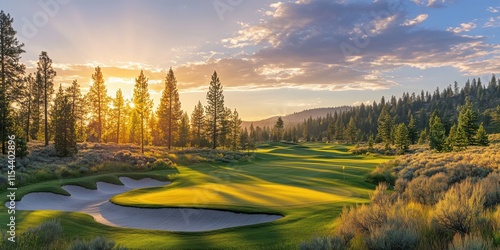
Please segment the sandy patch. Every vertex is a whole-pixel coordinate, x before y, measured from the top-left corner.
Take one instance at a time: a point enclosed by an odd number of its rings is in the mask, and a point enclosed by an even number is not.
[[[273,221],[283,217],[278,215],[258,214],[247,214],[205,209],[181,208],[157,208],[159,209],[127,207],[116,205],[109,202],[109,199],[115,195],[137,188],[142,188],[162,186],[169,184],[169,182],[163,182],[147,178],[140,180],[135,180],[124,177],[119,178],[124,185],[117,185],[101,182],[97,182],[97,190],[92,190],[77,186],[63,186],[62,188],[70,193],[72,196],[67,196],[43,192],[26,194],[16,205],[18,210],[53,210],[73,212],[81,212],[89,214],[98,222],[106,225],[120,227],[139,229],[146,229],[189,232],[197,232],[214,230],[263,223]]]

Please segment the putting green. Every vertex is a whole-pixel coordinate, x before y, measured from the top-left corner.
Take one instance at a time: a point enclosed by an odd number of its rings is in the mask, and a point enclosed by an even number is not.
[[[172,178],[172,184],[165,187],[134,190],[113,197],[111,201],[121,205],[143,207],[196,207],[258,213],[279,213],[286,217],[270,223],[198,233],[173,233],[157,231],[114,228],[96,223],[90,216],[77,213],[36,211],[32,212],[24,211],[19,213],[21,231],[51,217],[60,218],[68,237],[88,237],[105,236],[113,239],[118,243],[131,248],[164,249],[205,249],[209,248],[258,249],[288,249],[296,247],[302,242],[316,236],[328,234],[335,227],[335,220],[343,206],[368,202],[369,194],[374,190],[374,186],[364,181],[364,176],[378,164],[392,158],[354,155],[348,152],[349,146],[320,143],[312,143],[296,145],[290,144],[273,143],[260,145],[253,162],[241,164],[198,164],[187,166],[178,166],[179,173]],[[44,188],[61,184],[55,182],[32,185],[26,189],[36,190],[37,185]],[[167,171],[157,171],[150,174],[167,174]],[[3,217],[0,222],[5,223]]]

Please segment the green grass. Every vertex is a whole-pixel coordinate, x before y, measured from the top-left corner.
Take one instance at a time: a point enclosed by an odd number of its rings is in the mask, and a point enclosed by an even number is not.
[[[20,232],[51,218],[60,218],[67,238],[91,238],[104,235],[129,248],[154,249],[282,249],[297,248],[298,244],[314,237],[330,233],[335,226],[335,219],[339,214],[343,206],[368,202],[368,198],[375,186],[364,181],[365,175],[377,165],[392,158],[354,155],[349,152],[350,146],[319,143],[289,144],[272,143],[260,146],[256,153],[256,158],[250,162],[230,165],[224,164],[209,164],[181,165],[177,166],[178,174],[170,176],[172,184],[163,188],[154,188],[132,191],[113,197],[112,202],[122,205],[144,207],[189,207],[210,208],[255,213],[276,213],[286,216],[276,221],[263,224],[198,233],[178,233],[159,231],[137,230],[111,227],[95,223],[92,217],[84,214],[47,211],[17,211]],[[131,174],[115,175],[111,174],[68,180],[46,182],[25,187],[19,190],[19,194],[35,191],[49,191],[59,193],[66,193],[59,187],[66,184],[76,184],[94,189],[96,181],[108,181],[114,183],[118,182],[117,176],[128,176],[135,178],[147,177],[147,172],[135,176]],[[148,173],[164,179],[171,171],[163,170]],[[0,223],[7,223],[6,218],[1,217]],[[6,213],[2,207],[0,213]]]

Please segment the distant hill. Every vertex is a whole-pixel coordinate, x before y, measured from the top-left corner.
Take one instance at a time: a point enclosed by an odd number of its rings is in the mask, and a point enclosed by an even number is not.
[[[341,112],[353,109],[351,106],[342,106],[340,107],[319,108],[306,110],[287,115],[282,116],[285,126],[295,125],[302,122],[310,117],[315,118],[321,117],[325,117],[328,113],[333,114],[336,112]],[[277,120],[279,116],[274,116],[263,120],[255,121],[242,121],[242,128],[248,128],[253,123],[253,127],[266,127],[264,126],[272,127],[275,125]]]

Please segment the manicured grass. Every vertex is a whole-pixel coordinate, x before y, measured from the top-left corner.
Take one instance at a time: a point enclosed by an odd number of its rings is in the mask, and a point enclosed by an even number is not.
[[[328,234],[335,227],[335,220],[343,206],[368,202],[369,195],[375,187],[364,181],[364,176],[378,164],[392,158],[355,155],[349,153],[350,146],[320,143],[290,144],[273,143],[260,145],[252,162],[241,164],[197,164],[189,166],[177,166],[179,173],[171,177],[172,184],[165,187],[131,191],[114,197],[111,201],[121,205],[145,207],[198,207],[257,213],[261,212],[283,214],[284,218],[269,223],[200,233],[181,233],[115,228],[95,223],[91,217],[84,214],[46,211],[24,212],[18,211],[18,222],[21,230],[40,224],[44,220],[55,217],[60,218],[67,237],[73,238],[80,237],[90,238],[102,235],[108,237],[125,246],[132,248],[161,249],[205,249],[209,248],[222,249],[285,249],[296,248],[299,243],[313,237]],[[19,190],[19,194],[39,189],[47,191],[69,183],[90,187],[100,178],[109,178],[113,183],[116,174],[63,181],[55,181],[32,185]],[[165,178],[169,171],[165,171],[150,172]],[[6,220],[2,216],[0,223],[5,224]],[[2,207],[1,214],[6,211]]]

